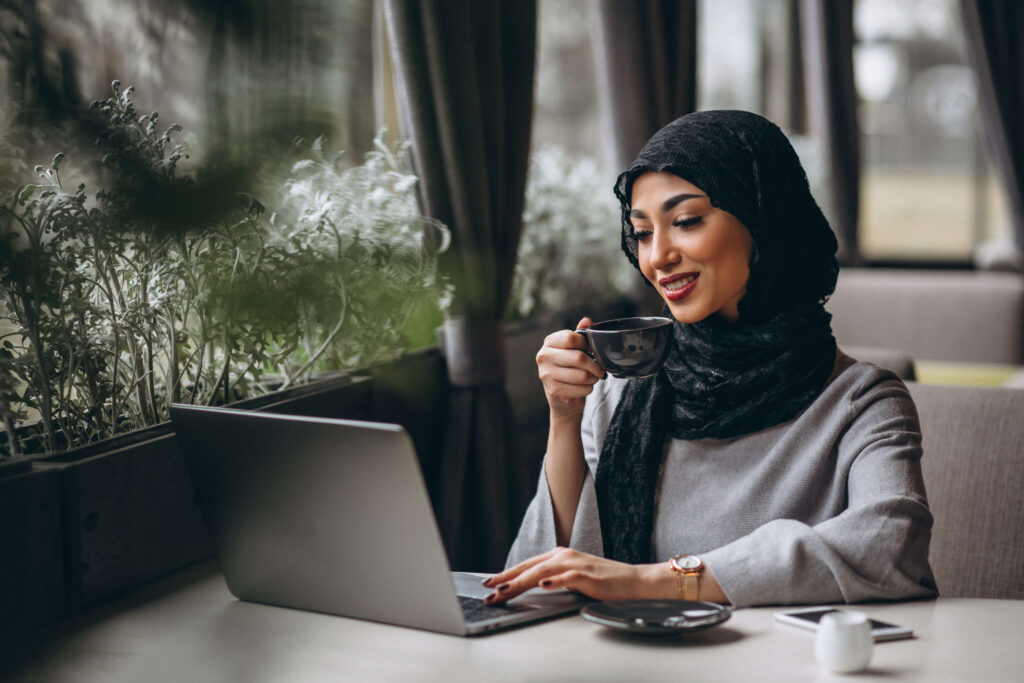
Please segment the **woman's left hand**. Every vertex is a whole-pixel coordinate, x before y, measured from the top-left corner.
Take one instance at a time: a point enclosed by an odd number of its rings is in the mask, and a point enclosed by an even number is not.
[[[661,597],[666,589],[672,591],[672,577],[664,564],[648,564],[634,565],[602,558],[571,549],[561,547],[526,560],[487,579],[483,584],[496,590],[486,600],[490,605],[504,602],[536,586],[546,589],[565,588],[581,593],[598,600],[611,600]]]

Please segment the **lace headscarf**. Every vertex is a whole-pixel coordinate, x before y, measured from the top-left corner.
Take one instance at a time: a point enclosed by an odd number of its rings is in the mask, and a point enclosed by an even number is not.
[[[673,350],[657,376],[628,382],[604,439],[595,482],[606,557],[634,563],[649,562],[655,487],[667,439],[729,439],[756,432],[793,419],[819,395],[834,366],[836,345],[824,303],[835,287],[838,270],[835,235],[810,192],[806,175],[788,139],[776,125],[758,115],[740,111],[703,111],[683,116],[656,133],[616,181],[615,191],[622,208],[622,249],[638,269],[637,243],[629,217],[633,182],[646,172],[671,172],[706,192],[712,205],[733,214],[753,237],[750,274],[735,324],[713,316],[692,324],[676,323]]]

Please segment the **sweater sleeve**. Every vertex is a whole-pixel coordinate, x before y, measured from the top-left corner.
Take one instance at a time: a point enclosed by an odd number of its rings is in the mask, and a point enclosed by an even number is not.
[[[871,387],[861,395],[852,397],[849,420],[839,441],[836,467],[849,469],[846,476],[847,508],[836,516],[813,525],[790,519],[775,519],[728,544],[701,555],[733,605],[851,602],[929,597],[938,594],[927,558],[932,517],[928,509],[920,463],[921,441],[916,410],[904,384],[893,377]]]
[[[526,512],[518,534],[512,546],[506,562],[506,567],[510,567],[532,557],[543,553],[556,547],[554,511],[543,467],[539,479],[537,491]],[[592,475],[588,470],[585,475],[570,541],[569,547],[595,555],[601,555],[603,551]]]
[[[587,465],[581,490],[573,527],[568,546],[577,550],[603,557],[603,548],[594,482],[600,445],[607,425],[607,413],[613,409],[622,389],[616,381],[605,379],[597,384],[594,391],[587,398],[582,421],[581,436]],[[508,556],[506,566],[511,566],[556,547],[554,509],[546,478],[544,464],[542,464],[536,493],[527,509],[519,531]]]

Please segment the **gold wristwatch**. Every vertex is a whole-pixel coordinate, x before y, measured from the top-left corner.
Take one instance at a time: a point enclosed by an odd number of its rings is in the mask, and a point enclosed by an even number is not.
[[[678,591],[681,599],[690,601],[697,600],[699,595],[699,580],[704,567],[704,562],[699,556],[687,554],[677,554],[669,560],[670,567],[675,574]]]

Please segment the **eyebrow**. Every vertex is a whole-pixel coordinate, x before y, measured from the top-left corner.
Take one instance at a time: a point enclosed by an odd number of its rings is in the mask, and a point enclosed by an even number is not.
[[[661,204],[661,212],[664,213],[669,211],[682,202],[694,198],[706,198],[706,195],[700,194],[694,194],[682,193],[669,198]],[[648,218],[644,212],[637,209],[632,209],[629,214],[631,218]]]

